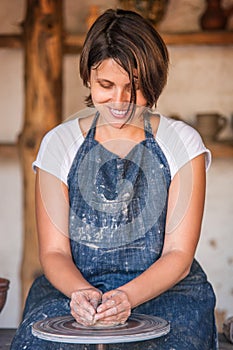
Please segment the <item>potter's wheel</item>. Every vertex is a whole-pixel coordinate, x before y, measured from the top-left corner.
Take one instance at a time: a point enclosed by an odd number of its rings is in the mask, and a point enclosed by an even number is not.
[[[127,342],[133,342],[157,338],[167,334],[170,330],[170,326],[168,322],[161,318],[153,316],[140,314],[132,314],[125,324],[111,327],[86,327],[77,323],[72,316],[65,316],[49,318],[33,323],[32,330],[33,335],[42,339],[51,341],[68,343],[91,344],[105,344]]]

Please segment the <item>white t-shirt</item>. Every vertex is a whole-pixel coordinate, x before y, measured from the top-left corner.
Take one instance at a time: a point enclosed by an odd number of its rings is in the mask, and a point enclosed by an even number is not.
[[[77,117],[59,125],[47,133],[43,139],[36,159],[33,163],[33,169],[37,167],[50,173],[58,178],[67,185],[67,178],[75,156],[84,139],[79,123],[79,118]],[[180,168],[198,155],[205,153],[206,169],[208,169],[211,162],[211,152],[205,147],[199,134],[195,129],[183,122],[168,118],[160,115],[160,120],[157,132],[155,138],[162,150],[166,158],[170,168],[171,178],[172,179]]]

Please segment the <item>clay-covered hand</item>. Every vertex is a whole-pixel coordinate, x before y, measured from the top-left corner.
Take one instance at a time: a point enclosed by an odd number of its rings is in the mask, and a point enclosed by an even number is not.
[[[88,289],[84,289],[73,292],[71,296],[71,300],[70,305],[71,309],[71,313],[77,322],[85,326],[91,326],[93,325],[95,321],[94,319],[98,305],[101,303],[102,293],[102,292],[95,288],[90,288]]]
[[[105,326],[114,326],[120,324],[124,324],[127,320],[131,313],[131,306],[127,294],[124,292],[118,289],[107,292],[102,295],[102,304],[98,306],[97,311],[94,317],[94,324],[98,326],[98,325]]]

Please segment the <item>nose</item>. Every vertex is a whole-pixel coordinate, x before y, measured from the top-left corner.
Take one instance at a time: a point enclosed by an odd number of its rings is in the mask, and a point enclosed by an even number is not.
[[[120,103],[125,102],[129,102],[130,100],[130,91],[127,90],[129,89],[121,88],[115,88],[115,90],[113,96],[113,102]]]

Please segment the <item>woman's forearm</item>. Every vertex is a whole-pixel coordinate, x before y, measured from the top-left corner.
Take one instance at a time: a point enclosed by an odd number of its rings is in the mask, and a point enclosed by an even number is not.
[[[85,279],[77,268],[73,262],[71,257],[60,252],[50,252],[40,256],[41,263],[44,273],[46,277],[53,285],[56,288],[68,297],[71,297],[72,292],[82,289],[90,288],[92,287]]]
[[[119,288],[127,294],[132,308],[133,308],[143,303],[156,297],[170,288],[186,277],[189,272],[190,266],[190,256],[188,256],[184,253],[180,251],[171,251],[162,257],[152,265],[144,272],[136,278]]]

